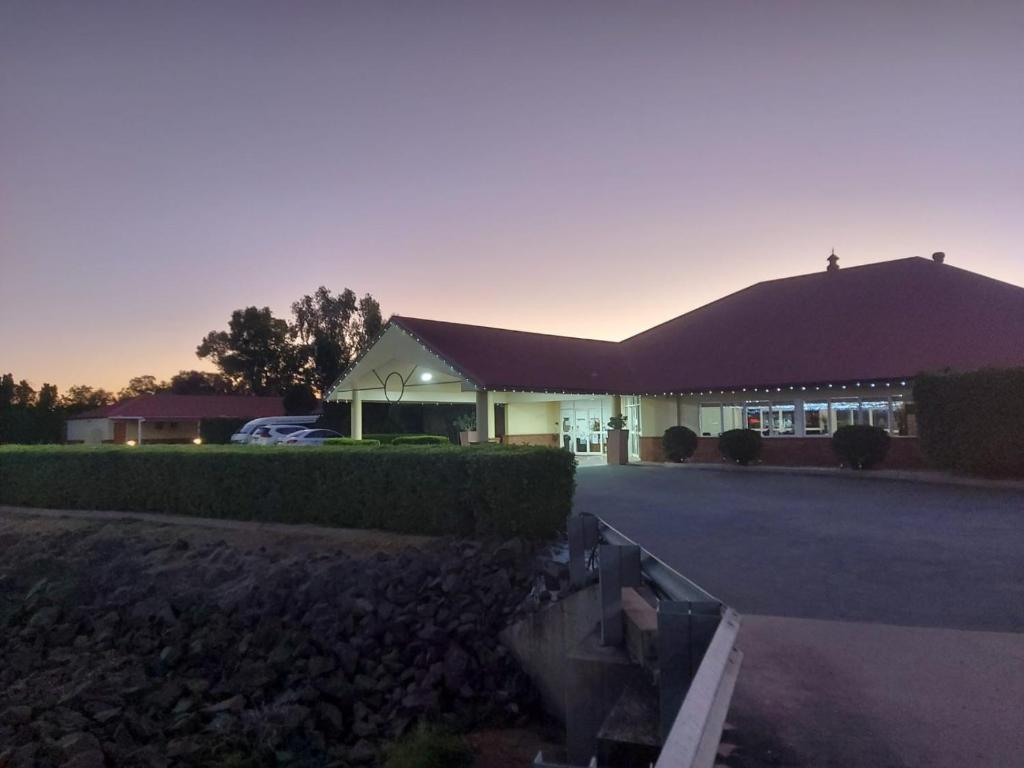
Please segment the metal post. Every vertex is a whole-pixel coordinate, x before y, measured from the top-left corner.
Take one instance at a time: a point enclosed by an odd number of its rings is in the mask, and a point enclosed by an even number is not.
[[[624,634],[624,624],[622,606],[622,588],[628,586],[640,586],[641,580],[640,547],[636,545],[601,545],[599,550],[600,564],[600,583],[602,627],[602,645],[621,645]]]
[[[663,739],[668,733],[721,618],[721,603],[661,600],[658,605],[658,649],[660,716],[661,732]]]

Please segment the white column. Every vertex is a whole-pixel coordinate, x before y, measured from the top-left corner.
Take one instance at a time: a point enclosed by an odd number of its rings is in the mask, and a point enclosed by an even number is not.
[[[794,400],[794,432],[795,436],[802,437],[806,437],[806,422],[804,406],[804,402],[801,398]]]
[[[363,431],[362,426],[362,405],[360,392],[353,388],[350,403],[351,438],[361,440]]]
[[[484,389],[478,389],[476,393],[476,417],[478,441],[482,443],[487,442],[489,438],[493,437],[494,431],[493,420],[491,417],[489,392]]]
[[[142,445],[143,440],[142,433],[142,426],[144,419],[140,417],[137,422],[137,445]]]

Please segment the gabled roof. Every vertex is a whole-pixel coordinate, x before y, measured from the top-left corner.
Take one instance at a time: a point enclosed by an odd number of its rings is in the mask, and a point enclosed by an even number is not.
[[[487,389],[591,393],[647,394],[733,388],[908,379],[921,372],[1024,365],[1024,288],[923,258],[916,257],[760,282],[617,343],[396,316],[390,320],[463,374],[471,382]]]
[[[257,418],[285,415],[282,398],[230,395],[180,395],[168,393],[161,393],[135,397],[73,416],[74,419],[111,418],[158,420],[194,420],[223,418],[251,420]]]
[[[490,389],[555,390],[566,392],[613,392],[626,385],[621,343],[518,331],[393,315],[391,322],[403,329],[433,352],[451,364],[471,382]]]

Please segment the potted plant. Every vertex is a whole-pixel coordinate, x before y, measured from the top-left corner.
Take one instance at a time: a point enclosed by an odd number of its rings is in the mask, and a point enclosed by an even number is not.
[[[611,416],[608,422],[607,441],[607,460],[609,465],[623,465],[628,463],[629,451],[629,432],[626,428],[627,418],[621,414]]]
[[[476,416],[475,411],[461,415],[454,420],[453,424],[459,435],[459,444],[464,446],[473,444],[479,442],[476,421]]]

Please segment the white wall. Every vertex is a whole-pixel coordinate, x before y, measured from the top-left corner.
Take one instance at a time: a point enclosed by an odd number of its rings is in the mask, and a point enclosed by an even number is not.
[[[558,430],[560,403],[555,401],[530,403],[510,402],[505,405],[506,413],[506,434],[514,435],[555,434]]]
[[[112,422],[104,417],[96,419],[75,419],[67,421],[67,440],[71,442],[80,442],[96,444],[113,439],[113,429]]]

